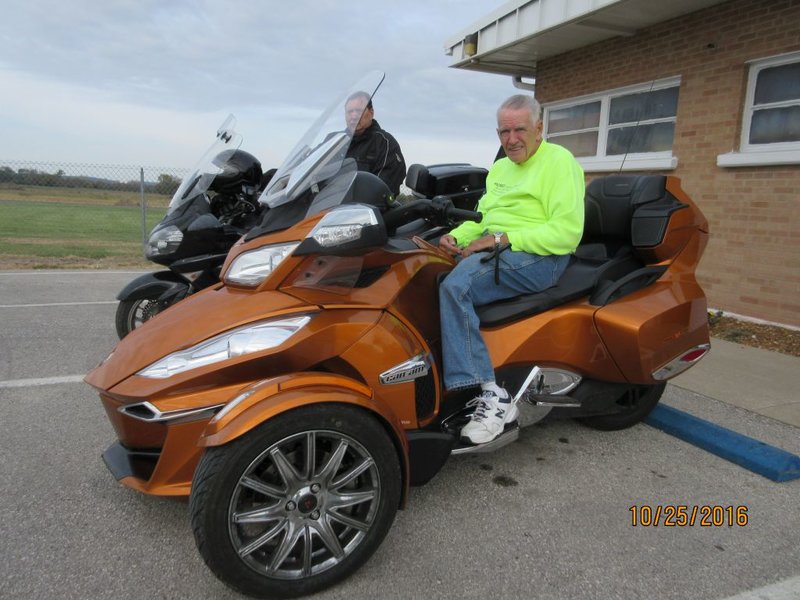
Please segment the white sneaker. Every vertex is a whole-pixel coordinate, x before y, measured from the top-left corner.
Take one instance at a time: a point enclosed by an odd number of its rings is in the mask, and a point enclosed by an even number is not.
[[[460,437],[474,444],[482,444],[492,441],[502,433],[506,424],[515,422],[518,417],[518,408],[506,392],[506,398],[500,397],[492,391],[484,390],[481,395],[473,399],[468,405],[477,405],[469,423],[462,428]]]

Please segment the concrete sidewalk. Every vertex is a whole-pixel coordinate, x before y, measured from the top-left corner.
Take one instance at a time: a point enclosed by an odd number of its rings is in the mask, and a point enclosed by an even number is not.
[[[712,337],[710,351],[698,364],[671,380],[670,384],[720,401],[725,402],[800,428],[800,358],[741,345]]]

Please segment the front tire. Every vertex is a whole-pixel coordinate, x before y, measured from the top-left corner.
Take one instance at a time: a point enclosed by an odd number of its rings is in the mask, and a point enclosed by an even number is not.
[[[664,391],[666,383],[649,386],[640,386],[632,388],[624,393],[617,401],[620,408],[620,412],[612,414],[576,418],[580,423],[594,429],[605,431],[615,431],[631,427],[645,419],[658,403]]]
[[[145,322],[166,308],[169,305],[163,305],[155,298],[141,298],[133,300],[122,300],[118,305],[115,318],[116,330],[119,338],[122,339],[134,329],[139,327]]]
[[[356,407],[322,404],[291,411],[274,418],[229,444],[205,450],[192,482],[190,509],[196,544],[207,565],[219,579],[238,591],[256,597],[294,597],[319,591],[341,581],[360,567],[373,554],[389,530],[399,506],[402,480],[398,452],[384,427],[370,414]]]

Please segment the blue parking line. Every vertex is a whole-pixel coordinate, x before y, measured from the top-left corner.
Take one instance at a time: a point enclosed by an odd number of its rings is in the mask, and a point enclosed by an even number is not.
[[[761,475],[777,482],[782,482],[800,478],[800,457],[794,454],[710,422],[669,406],[659,404],[645,420],[645,423]]]

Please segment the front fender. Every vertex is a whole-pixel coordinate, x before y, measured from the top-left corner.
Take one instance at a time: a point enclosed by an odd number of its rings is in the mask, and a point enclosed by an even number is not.
[[[386,406],[375,399],[370,388],[362,383],[341,375],[313,372],[305,372],[266,379],[250,385],[220,411],[207,425],[198,442],[199,447],[211,447],[224,445],[240,437],[271,418],[294,409],[322,403],[337,403],[357,406],[374,414],[390,436],[396,448],[402,465],[404,498],[408,489],[409,473],[408,444],[404,429],[396,415]]]
[[[126,285],[118,294],[116,298],[121,301],[130,300],[136,300],[144,298],[157,298],[167,292],[177,292],[183,288],[188,289],[190,284],[188,280],[173,271],[159,271],[144,274],[138,277]]]

